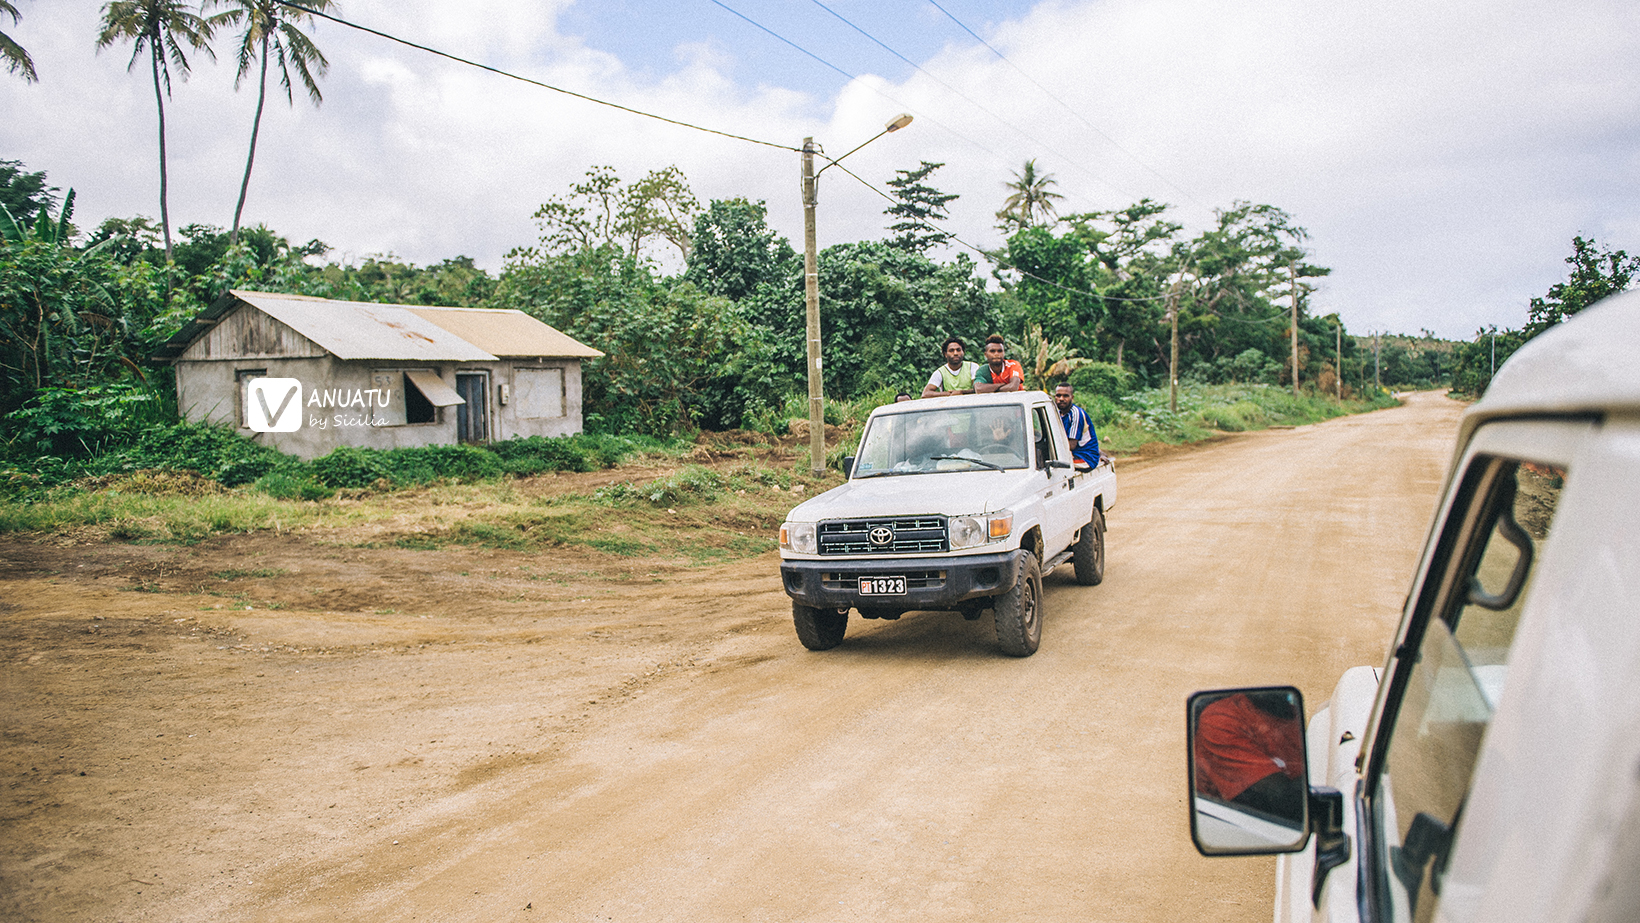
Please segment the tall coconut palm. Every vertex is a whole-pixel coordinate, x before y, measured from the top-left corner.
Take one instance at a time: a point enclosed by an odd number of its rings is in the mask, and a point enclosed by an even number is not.
[[[4,61],[9,72],[21,74],[27,82],[39,82],[32,60],[24,48],[4,33],[0,31],[0,60]],[[0,0],[0,13],[9,14],[14,25],[20,18],[15,6],[7,0]]]
[[[1004,184],[1011,192],[1002,209],[996,215],[1003,227],[1021,229],[1034,225],[1039,217],[1044,220],[1055,215],[1054,200],[1063,199],[1061,194],[1050,191],[1049,187],[1056,184],[1052,174],[1038,174],[1032,159],[1025,162],[1022,170],[1014,173],[1015,179]]]
[[[272,0],[207,0],[207,6],[225,6],[229,9],[210,18],[212,26],[244,27],[239,39],[236,90],[254,63],[259,63],[259,93],[246,167],[230,233],[230,243],[236,243],[251,174],[265,100],[270,52],[275,62],[288,103],[294,105],[291,69],[295,69],[297,76],[316,106],[323,102],[316,78],[324,76],[328,69],[328,62],[315,44],[300,30],[300,25],[313,19],[310,13]],[[304,6],[311,10],[324,11],[334,7],[332,0],[307,0]]]
[[[186,79],[190,71],[185,45],[214,57],[208,44],[212,29],[208,22],[176,0],[112,0],[103,7],[102,29],[96,44],[98,51],[120,40],[132,40],[133,54],[128,66],[129,72],[145,50],[149,52],[158,112],[161,222],[167,262],[172,260],[172,247],[168,215],[168,187],[164,101],[170,93],[172,66]]]

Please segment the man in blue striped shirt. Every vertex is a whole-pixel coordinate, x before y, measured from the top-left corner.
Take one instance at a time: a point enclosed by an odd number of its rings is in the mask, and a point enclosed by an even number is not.
[[[1077,469],[1091,469],[1099,465],[1100,449],[1096,433],[1087,413],[1074,403],[1074,387],[1068,383],[1061,383],[1055,388],[1054,400],[1067,434]]]

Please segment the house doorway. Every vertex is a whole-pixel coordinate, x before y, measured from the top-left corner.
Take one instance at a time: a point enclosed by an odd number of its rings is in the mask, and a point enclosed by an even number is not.
[[[488,441],[488,374],[484,372],[463,373],[459,371],[456,375],[456,392],[465,402],[456,406],[458,441],[464,443],[480,443]]]

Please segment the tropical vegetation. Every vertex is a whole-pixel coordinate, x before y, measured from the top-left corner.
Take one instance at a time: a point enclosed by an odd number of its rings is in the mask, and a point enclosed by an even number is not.
[[[514,248],[494,275],[463,255],[421,267],[388,255],[336,262],[324,241],[294,242],[244,217],[271,73],[291,105],[298,85],[316,106],[328,61],[306,32],[331,0],[296,7],[273,0],[207,0],[199,12],[179,0],[110,0],[103,6],[96,46],[131,45],[128,72],[144,60],[154,91],[159,137],[160,216],[108,217],[87,231],[74,224],[74,198],[17,160],[0,160],[0,457],[23,492],[168,457],[154,445],[185,445],[201,459],[216,458],[190,440],[221,438],[177,421],[169,369],[149,361],[158,345],[232,286],[349,300],[520,309],[605,352],[583,369],[585,427],[595,437],[668,439],[702,430],[751,429],[782,435],[804,413],[807,385],[802,258],[768,223],[765,203],[734,197],[699,202],[677,166],[661,166],[631,181],[602,165],[535,210],[539,238]],[[1065,213],[1056,180],[1031,159],[1000,184],[996,248],[975,258],[941,225],[958,196],[936,187],[939,163],[924,161],[885,180],[889,204],[882,238],[839,243],[819,252],[827,422],[846,426],[899,391],[918,392],[948,336],[964,338],[975,355],[986,334],[1001,332],[1034,388],[1071,380],[1115,445],[1137,446],[1379,404],[1387,388],[1443,386],[1478,394],[1510,351],[1640,275],[1640,259],[1574,237],[1571,276],[1535,299],[1520,330],[1483,330],[1463,344],[1421,335],[1352,335],[1339,315],[1317,313],[1312,298],[1330,270],[1312,259],[1306,228],[1273,204],[1239,201],[1218,209],[1210,226],[1189,234],[1167,204],[1148,199],[1108,210]],[[236,88],[255,70],[258,90],[242,181],[228,227],[192,222],[173,233],[167,200],[166,111],[173,75],[184,80],[219,29],[233,32]],[[238,456],[196,474],[301,493],[354,485],[410,483],[395,459],[351,449],[305,468],[289,458]],[[568,450],[499,448],[434,456],[456,477],[515,473],[537,463],[518,459]],[[38,79],[28,52],[0,32],[0,54],[12,74]],[[0,0],[0,15],[19,20],[15,4]]]

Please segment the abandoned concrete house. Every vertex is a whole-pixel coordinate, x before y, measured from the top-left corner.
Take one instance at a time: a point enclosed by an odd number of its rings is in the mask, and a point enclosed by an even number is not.
[[[175,366],[179,410],[186,419],[234,425],[247,437],[309,460],[344,445],[386,449],[575,434],[582,430],[581,362],[604,354],[519,311],[348,302],[233,289],[182,328],[154,356]]]

